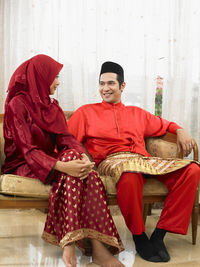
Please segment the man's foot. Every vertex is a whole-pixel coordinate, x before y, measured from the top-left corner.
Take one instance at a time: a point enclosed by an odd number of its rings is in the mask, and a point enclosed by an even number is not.
[[[141,235],[133,235],[133,240],[134,240],[137,253],[141,256],[144,260],[152,262],[162,262],[162,260],[160,256],[159,256],[151,243],[148,238],[146,234],[146,233],[143,232]]]
[[[164,229],[160,229],[156,228],[152,234],[150,238],[150,241],[154,247],[156,251],[161,258],[163,262],[168,262],[170,260],[170,256],[167,250],[163,240],[166,232]]]
[[[76,261],[75,245],[73,244],[69,245],[68,245],[64,247],[63,252],[63,257],[62,257],[66,267],[76,267],[77,259]]]
[[[102,267],[125,267],[125,265],[124,265],[111,254],[101,242],[94,239],[91,240],[93,249],[92,255],[92,259],[94,263],[99,265]]]

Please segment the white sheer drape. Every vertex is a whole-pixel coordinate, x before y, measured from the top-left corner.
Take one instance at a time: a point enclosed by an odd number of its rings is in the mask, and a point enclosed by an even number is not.
[[[159,60],[162,55],[162,25],[166,23],[160,10],[163,6],[160,4],[160,0],[146,0],[140,1],[132,0],[128,1],[118,0],[76,0],[72,1],[68,0],[7,0],[1,2],[2,5],[1,14],[3,21],[3,61],[1,65],[3,70],[3,79],[1,82],[1,87],[5,92],[10,77],[15,68],[23,61],[32,56],[39,53],[45,53],[64,63],[64,68],[61,74],[61,85],[57,93],[57,97],[61,105],[65,109],[74,109],[83,104],[98,101],[100,100],[98,92],[98,76],[101,64],[105,61],[110,60],[118,62],[124,67],[127,86],[124,96],[124,103],[138,105],[153,112],[154,110],[154,104],[155,84]]]
[[[82,0],[0,0],[0,108],[0,113],[3,113],[3,105],[10,76],[19,64],[30,57],[39,53],[45,53],[65,64],[60,76],[61,83],[56,96],[64,110],[73,110],[84,104],[99,101],[98,86],[98,77],[101,64],[105,61],[110,60],[118,62],[124,67],[127,86],[123,96],[123,101],[127,104],[138,105],[154,113],[154,100],[157,74],[164,78],[163,117],[181,124],[199,141],[200,124],[199,111],[200,41],[200,0]]]
[[[196,140],[200,145],[200,27],[199,29],[200,21],[200,1],[196,0],[192,1],[189,0],[185,1],[171,1],[171,11],[169,15],[169,28],[168,33],[169,43],[167,55],[165,61],[164,93],[163,106],[163,116],[169,120],[177,122],[179,124],[189,132]]]

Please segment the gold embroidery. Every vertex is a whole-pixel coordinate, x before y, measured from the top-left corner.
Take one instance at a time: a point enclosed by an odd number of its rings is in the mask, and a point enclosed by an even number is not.
[[[125,172],[132,171],[137,172],[154,175],[165,174],[182,168],[188,165],[194,161],[186,159],[180,159],[176,158],[174,159],[170,158],[148,157],[144,157],[140,155],[132,153],[127,152],[127,153],[122,152],[110,155],[103,161],[102,161],[98,167],[98,171],[100,175],[104,175],[113,177],[114,181],[117,183],[122,173]]]
[[[118,252],[124,250],[123,246],[121,242],[122,241],[118,242],[117,238],[109,235],[104,234],[92,229],[85,228],[77,230],[67,233],[62,239],[60,242],[60,245],[63,249],[64,247],[64,246],[72,242],[76,242],[77,241],[85,238],[96,239],[110,246],[112,246],[118,248]]]

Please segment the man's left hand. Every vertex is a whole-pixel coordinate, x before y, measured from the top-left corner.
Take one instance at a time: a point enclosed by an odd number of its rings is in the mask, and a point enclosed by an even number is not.
[[[195,144],[193,138],[183,129],[177,129],[176,132],[177,136],[177,140],[178,152],[184,151],[183,152],[183,156],[188,156],[191,152]]]

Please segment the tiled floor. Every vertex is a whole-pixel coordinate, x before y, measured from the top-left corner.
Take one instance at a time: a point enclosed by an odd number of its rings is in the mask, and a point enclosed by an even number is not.
[[[46,215],[40,211],[36,210],[6,210],[0,209],[0,267],[4,266],[7,267],[49,267],[64,267],[61,257],[62,257],[62,250],[59,248],[46,243],[40,238],[42,231]],[[121,237],[125,246],[126,251],[119,256],[123,259],[127,267],[152,267],[156,266],[177,267],[200,267],[200,225],[199,223],[197,245],[193,246],[191,243],[191,227],[189,230],[187,236],[168,234],[165,239],[168,250],[171,256],[171,261],[167,263],[152,263],[142,260],[138,255],[134,256],[134,247],[131,235],[124,223],[123,219],[118,210],[114,207],[112,213]],[[147,234],[150,234],[154,228],[158,217],[158,210],[154,210],[152,216],[148,217],[146,225],[147,227]],[[98,266],[89,262],[89,257],[81,257],[81,253],[77,252],[79,262],[78,267],[92,267]]]

